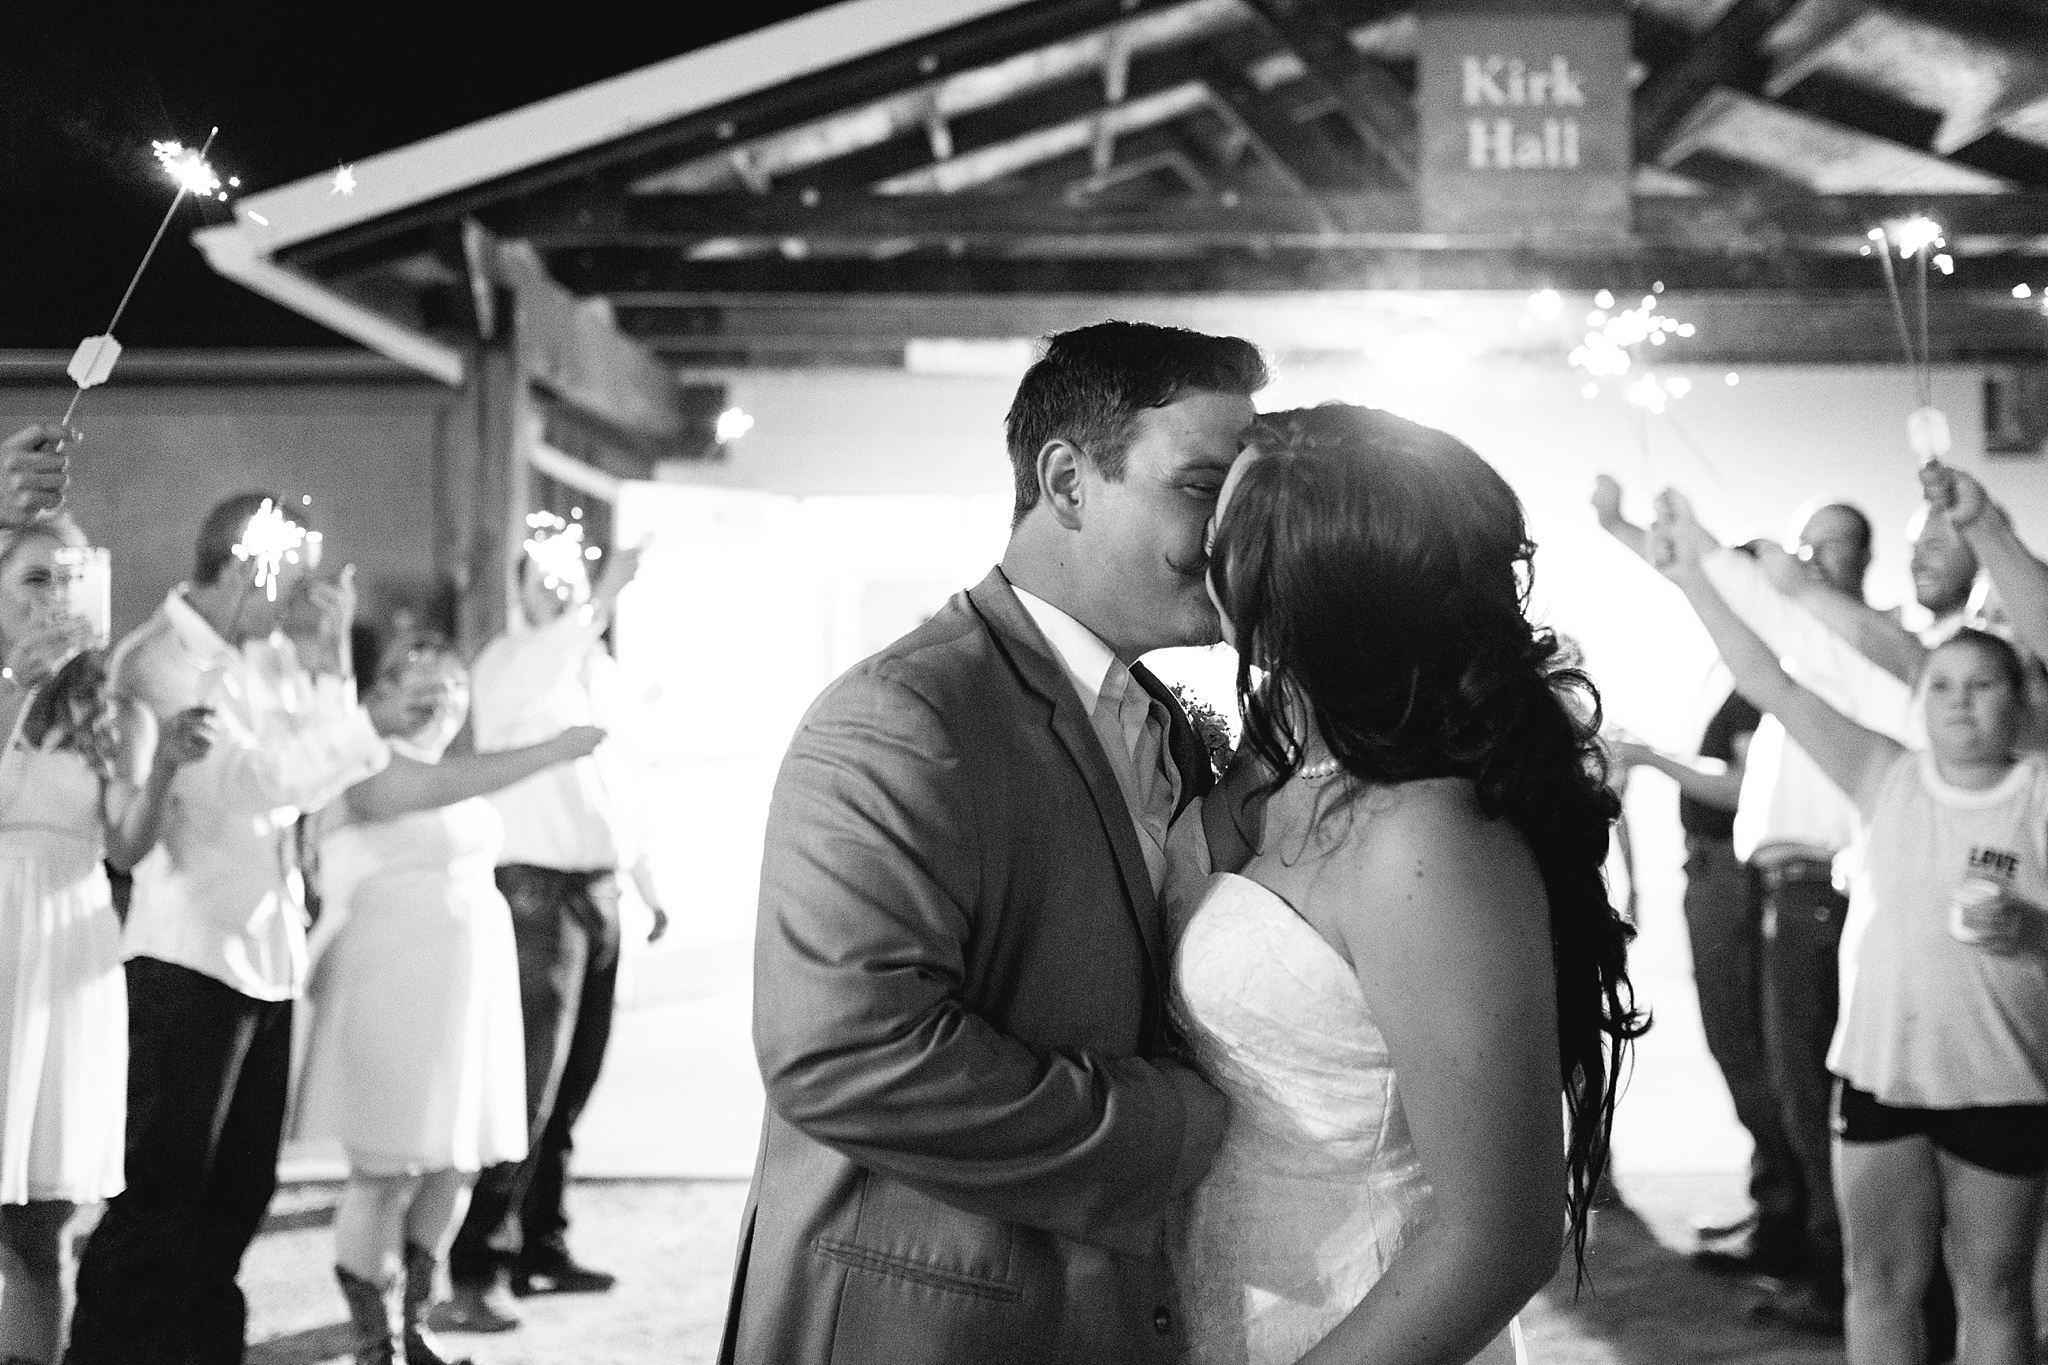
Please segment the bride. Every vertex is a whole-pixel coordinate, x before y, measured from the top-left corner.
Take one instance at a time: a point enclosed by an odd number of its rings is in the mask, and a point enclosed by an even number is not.
[[[1624,968],[1630,930],[1608,905],[1601,871],[1617,803],[1602,782],[1594,688],[1524,616],[1531,552],[1518,499],[1493,469],[1455,438],[1377,410],[1330,404],[1263,417],[1220,494],[1213,529],[1210,587],[1240,660],[1237,684],[1254,776],[1175,829],[1176,866],[1165,895],[1175,936],[1173,1012],[1201,1067],[1232,1103],[1222,1152],[1185,1207],[1177,1257],[1191,1360],[1200,1365],[1367,1361],[1413,1365],[1518,1358],[1512,1315],[1551,1278],[1567,1236],[1582,1260],[1588,1210],[1605,1163],[1616,1070],[1641,1027]]]

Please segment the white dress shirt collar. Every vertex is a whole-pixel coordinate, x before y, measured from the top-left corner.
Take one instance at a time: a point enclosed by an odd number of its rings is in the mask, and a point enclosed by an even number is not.
[[[1071,615],[1012,583],[1012,590],[1061,660],[1086,712],[1092,715],[1112,666],[1117,662],[1113,651],[1096,635]]]
[[[202,660],[232,659],[239,656],[238,647],[224,639],[186,598],[190,585],[181,583],[172,589],[165,601],[163,608],[167,622],[188,653]]]

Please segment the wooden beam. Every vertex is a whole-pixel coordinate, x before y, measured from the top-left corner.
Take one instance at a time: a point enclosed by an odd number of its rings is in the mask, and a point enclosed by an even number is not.
[[[1218,102],[1219,109],[1237,126],[1253,147],[1289,184],[1306,189],[1357,188],[1364,183],[1363,167],[1346,160],[1312,128],[1287,116],[1273,98],[1255,86],[1240,65],[1219,52],[1211,52],[1201,64],[1201,75]]]
[[[643,196],[587,229],[549,231],[542,222],[513,220],[558,266],[584,253],[670,255],[713,240],[733,249],[801,240],[810,255],[869,254],[883,243],[958,244],[967,252],[1043,254],[1066,241],[1080,254],[1153,254],[1222,248],[1456,251],[1520,249],[1525,243],[1513,235],[1452,237],[1421,232],[1415,196],[1381,191],[1234,198],[1225,190],[1150,205],[1071,207],[1049,196],[980,194],[933,196]],[[1644,252],[1675,248],[1698,252],[1854,254],[1872,225],[1924,211],[1944,224],[1961,260],[1988,254],[2040,254],[2048,250],[2048,193],[1870,196],[1769,192],[1681,197],[1644,196],[1637,200],[1637,238]],[[1546,243],[1547,255],[1612,254],[1610,245]]]
[[[559,285],[529,243],[501,244],[496,251],[498,276],[511,288],[516,301],[518,350],[523,374],[580,411],[644,442],[674,443],[683,436],[685,422],[671,372],[616,326],[605,301],[584,299]]]
[[[1620,248],[1568,256],[1525,250],[1348,250],[1323,247],[1311,250],[1219,250],[1191,258],[989,259],[930,251],[887,260],[815,258],[800,260],[683,262],[672,252],[570,252],[553,263],[556,273],[580,290],[610,295],[624,331],[644,337],[637,308],[714,293],[1020,293],[1188,293],[1326,290],[1536,290],[1544,287],[1631,290],[1659,281],[1689,289],[1868,289],[1878,267],[1857,255],[1811,255],[1793,251],[1737,253],[1715,250]],[[1990,260],[1959,259],[1955,276],[1938,285],[1943,291],[2008,291],[2015,283],[2048,278],[2048,255]]]
[[[867,102],[879,94],[926,84],[936,76],[990,65],[1060,39],[1128,20],[1134,14],[1173,7],[1185,0],[1043,0],[1010,7],[985,19],[911,43],[667,123],[630,130],[602,145],[291,247],[278,258],[304,268],[331,255],[363,247],[470,212],[490,221],[489,208],[516,198],[580,181],[615,193],[634,180],[695,156],[719,152],[760,136]]]
[[[1753,91],[1761,89],[1769,68],[1758,50],[1763,38],[1802,0],[1737,0],[1702,34],[1694,40],[1687,55],[1675,65],[1651,75],[1635,93],[1634,132],[1637,163],[1660,164],[1666,142],[1701,100],[1718,86]]]
[[[1379,159],[1396,185],[1406,187],[1415,184],[1419,154],[1417,116],[1411,93],[1385,68],[1353,47],[1346,29],[1318,0],[1247,0],[1274,33],[1299,58],[1311,77],[1331,92],[1343,117],[1365,147]]]
[[[716,340],[699,335],[658,340],[663,352],[682,364],[796,365],[862,359],[871,364],[900,364],[905,342],[922,336],[996,340],[1040,336],[1115,315],[1248,337],[1284,356],[1351,353],[1383,347],[1419,330],[1455,335],[1478,351],[1561,363],[1581,335],[1592,290],[1568,292],[1567,307],[1551,320],[1531,317],[1525,291],[1434,293],[1427,322],[1417,322],[1413,297],[1340,290],[1292,295],[1262,293],[1196,297],[1168,294],[1090,293],[1067,295],[701,295],[691,307],[717,314]],[[1694,336],[1672,341],[1660,358],[1671,365],[1823,361],[1889,364],[1900,360],[1882,287],[1846,291],[1758,292],[1668,290],[1659,301],[1663,312],[1695,325]],[[1939,294],[1930,317],[1930,342],[1938,359],[1956,361],[2048,356],[2048,331],[2036,306],[1997,292]]]

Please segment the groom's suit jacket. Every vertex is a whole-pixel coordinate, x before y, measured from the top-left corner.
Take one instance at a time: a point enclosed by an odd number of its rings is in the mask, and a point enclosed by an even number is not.
[[[754,1034],[768,1106],[720,1359],[740,1365],[996,1365],[1000,1362],[1172,1362],[1180,1342],[1161,1241],[1168,1208],[1207,1168],[1221,1136],[1224,1100],[1189,1071],[1163,1056],[1164,931],[1129,810],[1065,668],[997,569],[923,626],[834,682],[800,724],[777,780],[766,836],[756,952]],[[1209,764],[1178,706],[1167,700],[1184,801],[1210,786]]]

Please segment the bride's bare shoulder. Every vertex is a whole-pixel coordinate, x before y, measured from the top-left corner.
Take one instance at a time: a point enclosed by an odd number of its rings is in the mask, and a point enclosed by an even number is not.
[[[1375,789],[1360,796],[1361,811],[1369,817],[1355,821],[1337,856],[1347,875],[1384,885],[1391,879],[1453,888],[1488,888],[1498,895],[1532,890],[1541,895],[1541,876],[1523,836],[1507,821],[1486,814],[1470,781],[1456,777],[1416,781]]]

